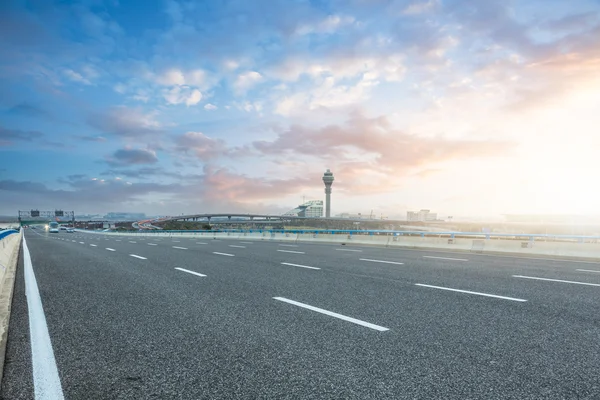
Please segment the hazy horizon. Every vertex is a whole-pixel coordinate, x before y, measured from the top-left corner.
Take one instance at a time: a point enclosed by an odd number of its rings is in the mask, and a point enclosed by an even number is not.
[[[332,215],[348,212],[399,217],[424,207],[443,216],[493,218],[508,214],[598,215],[600,192],[595,186],[599,162],[600,91],[600,3],[592,0],[557,1],[375,0],[177,2],[173,1],[95,1],[72,3],[36,2],[26,6],[16,1],[0,5],[0,83],[0,215],[47,206],[84,213],[94,210],[142,212],[151,215],[215,212],[282,213],[309,199],[324,199],[322,176],[328,167],[334,174]]]

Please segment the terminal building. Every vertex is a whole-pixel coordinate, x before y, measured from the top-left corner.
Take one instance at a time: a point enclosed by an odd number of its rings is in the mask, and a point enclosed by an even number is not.
[[[412,222],[421,222],[436,221],[437,219],[437,213],[431,213],[430,210],[425,209],[421,209],[421,210],[416,212],[410,211],[407,212],[407,221]]]
[[[308,217],[319,218],[323,217],[323,209],[324,209],[322,200],[312,200],[302,204],[295,208],[283,214],[283,216],[289,216]]]

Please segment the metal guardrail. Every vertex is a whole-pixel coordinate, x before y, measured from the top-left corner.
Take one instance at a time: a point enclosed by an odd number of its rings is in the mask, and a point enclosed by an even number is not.
[[[12,234],[17,234],[20,232],[17,230],[11,229],[8,229],[0,231],[0,240],[2,240],[6,237]]]
[[[525,240],[533,242],[536,240],[553,241],[570,241],[583,243],[588,242],[596,243],[600,242],[600,236],[565,235],[551,234],[500,233],[465,232],[447,231],[436,232],[416,231],[376,230],[347,230],[289,229],[214,229],[209,231],[205,230],[144,230],[143,233],[156,235],[163,234],[202,233],[257,233],[308,234],[312,234],[317,235],[322,234],[363,235],[367,235],[371,236],[378,235],[401,236],[435,237],[452,239],[463,238],[492,240],[496,239]]]

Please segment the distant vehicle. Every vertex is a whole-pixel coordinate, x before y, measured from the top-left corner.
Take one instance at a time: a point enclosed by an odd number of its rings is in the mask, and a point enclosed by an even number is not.
[[[59,229],[62,231],[65,230],[66,232],[67,228],[68,227],[62,226],[61,225]]]
[[[66,229],[67,233],[72,233],[76,232],[73,230],[75,229],[70,227]]]
[[[52,233],[59,233],[59,224],[56,222],[50,222],[49,225],[49,232]]]

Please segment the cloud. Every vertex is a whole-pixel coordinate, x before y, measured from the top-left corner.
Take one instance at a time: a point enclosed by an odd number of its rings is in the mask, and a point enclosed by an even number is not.
[[[83,77],[81,74],[70,69],[66,69],[62,72],[66,77],[75,82],[80,83],[87,85],[91,85],[92,83],[88,79]]]
[[[351,16],[335,15],[330,15],[325,18],[315,23],[311,24],[306,24],[298,27],[295,32],[297,35],[316,34],[329,34],[333,33],[337,31],[344,26],[349,25],[355,22],[355,18]]]
[[[106,138],[101,136],[75,136],[75,138],[80,140],[83,141],[91,142],[95,142],[99,143],[106,142]]]
[[[176,68],[170,68],[155,76],[155,80],[158,84],[166,86],[184,86],[201,87],[207,83],[207,73],[201,69],[194,69],[186,71]]]
[[[174,88],[163,90],[163,96],[167,103],[175,105],[180,104],[185,104],[188,106],[195,105],[199,103],[203,97],[201,92],[197,89],[193,89],[189,87],[185,86],[175,86]]]
[[[591,27],[599,22],[600,18],[600,13],[596,12],[585,12],[581,13],[573,14],[556,19],[545,21],[540,24],[540,27],[548,30],[562,32],[577,31]]]
[[[320,160],[321,166],[325,164],[339,166],[348,183],[356,179],[357,185],[370,190],[385,191],[386,185],[365,186],[358,182],[358,178],[369,176],[389,182],[400,176],[406,176],[422,168],[434,169],[450,161],[459,161],[472,158],[486,158],[508,154],[515,148],[515,144],[507,141],[487,141],[418,136],[395,129],[386,117],[368,118],[360,114],[353,114],[344,125],[328,125],[321,128],[312,128],[301,125],[293,125],[286,129],[279,129],[277,138],[271,141],[262,140],[253,142],[253,149],[266,156],[283,158],[296,156]]]
[[[120,149],[114,152],[111,157],[107,158],[107,163],[112,166],[136,165],[145,164],[154,164],[158,162],[158,159],[155,152],[151,150],[143,149],[136,149],[127,148],[123,149]]]
[[[402,13],[406,15],[411,15],[422,14],[432,10],[439,5],[439,0],[430,0],[426,1],[422,1],[413,3],[408,6],[404,9]]]
[[[207,201],[233,201],[245,203],[261,200],[276,199],[295,193],[301,193],[303,189],[315,186],[315,178],[306,176],[284,179],[252,178],[242,174],[237,174],[226,168],[219,168],[205,167],[203,183],[205,189],[204,194]]]
[[[32,104],[28,102],[22,102],[8,109],[7,112],[10,115],[30,117],[50,118],[50,117],[47,111],[40,107]]]
[[[244,73],[239,74],[233,85],[234,89],[237,94],[244,94],[250,89],[254,86],[259,83],[263,80],[263,76],[259,72],[253,71],[249,71]]]
[[[375,80],[375,74],[371,73],[366,73],[360,79],[356,80],[352,83],[337,83],[335,78],[331,77],[326,78],[309,90],[303,91],[297,91],[291,95],[284,95],[276,101],[274,112],[281,115],[286,116],[304,114],[308,111],[312,111],[321,108],[334,109],[361,103],[369,98],[371,89],[379,84],[379,81]]]
[[[191,152],[197,157],[202,160],[208,160],[216,158],[226,153],[227,149],[226,143],[223,140],[211,138],[200,132],[188,132],[175,138],[176,150],[184,153]]]
[[[209,111],[218,109],[218,107],[210,103],[207,103],[204,107],[204,109],[209,110]]]
[[[119,177],[122,176],[130,178],[144,178],[152,176],[162,175],[173,176],[179,177],[179,174],[173,174],[168,172],[164,169],[160,167],[144,167],[133,170],[123,169],[113,169],[102,172],[100,175],[105,176],[115,176]]]
[[[66,183],[69,189],[51,188],[42,183],[30,181],[0,180],[0,191],[7,204],[18,204],[24,208],[35,207],[55,207],[58,203],[64,209],[80,209],[84,207],[88,210],[107,210],[114,207],[121,207],[125,204],[137,204],[152,194],[160,194],[168,196],[177,192],[191,198],[193,191],[193,187],[185,187],[179,184],[164,184],[151,182],[139,183],[132,183],[121,180],[83,179],[71,179]]]
[[[0,126],[0,147],[5,146],[10,146],[16,144],[14,143],[19,141],[24,142],[31,142],[39,140],[44,136],[42,132],[36,131],[25,131],[17,129],[10,129]]]
[[[87,121],[89,125],[107,134],[123,137],[134,138],[138,137],[156,135],[164,132],[159,122],[154,117],[153,113],[144,113],[138,108],[130,108],[123,106],[116,106],[102,112],[89,115]]]

